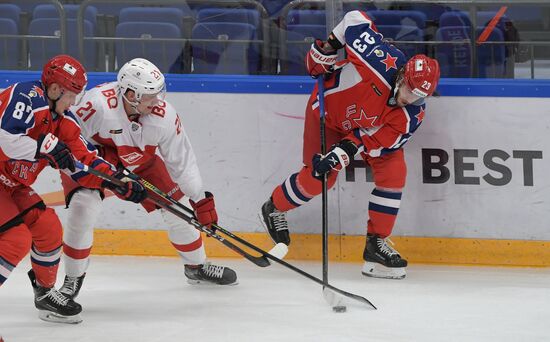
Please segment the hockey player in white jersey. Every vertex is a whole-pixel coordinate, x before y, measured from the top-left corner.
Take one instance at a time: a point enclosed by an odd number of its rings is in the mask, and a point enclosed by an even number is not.
[[[164,100],[165,84],[164,76],[155,65],[145,59],[137,58],[128,62],[120,69],[116,82],[102,84],[87,92],[77,108],[73,108],[82,127],[82,134],[98,147],[101,155],[112,164],[129,169],[184,204],[193,207],[198,221],[207,227],[218,221],[212,193],[202,193],[202,181],[192,147],[175,109]],[[70,178],[62,176],[63,187],[69,212],[64,232],[64,259],[66,275],[61,292],[73,299],[77,296],[82,285],[89,263],[89,257],[93,242],[93,228],[101,209],[103,195],[100,191],[81,187]],[[206,261],[205,249],[199,231],[189,224],[164,209],[160,209],[170,240],[184,263],[184,273],[190,284],[208,283],[222,285],[233,285],[237,283],[236,273],[229,268],[212,264]],[[141,202],[142,206],[149,212],[159,209],[150,202]]]

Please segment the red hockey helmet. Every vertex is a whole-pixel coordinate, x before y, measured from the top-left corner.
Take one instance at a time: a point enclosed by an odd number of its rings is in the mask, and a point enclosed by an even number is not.
[[[426,97],[433,94],[437,86],[440,76],[440,69],[438,61],[421,54],[419,54],[414,56],[406,63],[404,71],[404,82],[410,89],[412,93],[420,97]]]
[[[87,76],[86,71],[80,62],[68,55],[57,55],[48,61],[44,66],[41,78],[42,82],[46,87],[53,83],[57,83],[63,88],[76,94],[80,94],[86,88],[87,82]]]

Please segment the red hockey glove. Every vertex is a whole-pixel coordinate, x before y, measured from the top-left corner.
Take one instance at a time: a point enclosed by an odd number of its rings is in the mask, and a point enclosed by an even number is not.
[[[215,204],[213,194],[209,192],[205,192],[205,198],[197,202],[190,200],[190,204],[194,210],[195,216],[198,222],[202,225],[206,226],[210,228],[212,224],[217,224],[218,218],[217,213],[215,208]]]
[[[118,197],[124,200],[129,201],[136,203],[140,203],[147,198],[147,192],[145,188],[139,183],[127,177],[124,172],[124,169],[120,169],[115,172],[111,175],[116,178],[125,182],[123,186],[121,185],[116,185],[108,181],[103,181],[102,186],[111,190]]]
[[[73,157],[68,147],[54,135],[50,133],[46,135],[40,135],[37,141],[37,148],[36,157],[37,159],[42,158],[47,159],[50,165],[56,169],[68,169],[73,173],[75,170],[75,165]]]
[[[310,76],[316,79],[319,75],[327,73],[331,73],[334,65],[337,59],[337,55],[336,51],[326,52],[323,47],[325,43],[319,39],[316,39],[312,45],[308,53],[305,58],[305,62],[306,68]]]
[[[348,166],[352,158],[354,157],[358,150],[357,146],[349,140],[344,140],[332,146],[331,150],[324,156],[320,154],[315,154],[312,161],[313,167],[313,175],[318,178],[331,170],[339,171]]]

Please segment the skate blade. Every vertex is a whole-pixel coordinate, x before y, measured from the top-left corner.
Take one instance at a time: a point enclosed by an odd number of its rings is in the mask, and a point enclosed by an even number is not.
[[[57,323],[74,324],[78,324],[82,322],[83,321],[80,315],[80,314],[75,315],[71,316],[65,316],[57,314],[53,312],[43,310],[39,310],[39,318],[45,321],[50,322]]]
[[[191,279],[187,278],[187,283],[191,285],[208,286],[233,286],[238,285],[238,280],[232,283],[228,284],[219,284],[207,281],[206,281]]]
[[[362,274],[369,277],[388,279],[401,279],[405,278],[406,274],[406,267],[397,268],[393,268],[387,267],[378,263],[370,262],[365,262],[362,269]]]

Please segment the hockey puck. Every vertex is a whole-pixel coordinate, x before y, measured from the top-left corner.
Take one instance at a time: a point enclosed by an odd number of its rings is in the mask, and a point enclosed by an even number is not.
[[[347,311],[347,307],[342,305],[337,305],[339,306],[333,306],[332,308],[333,312],[338,313],[343,313]]]

